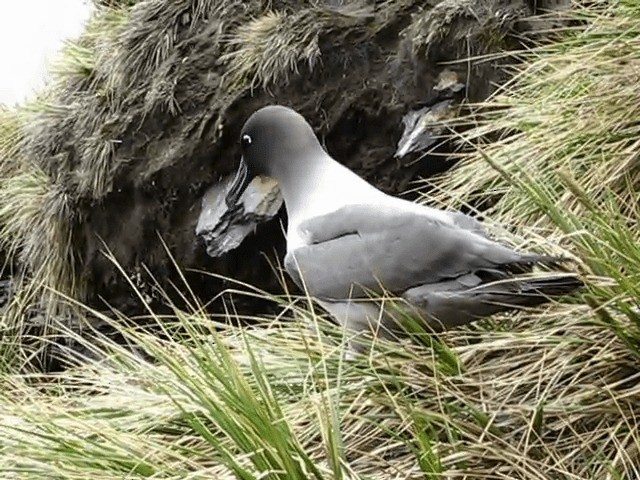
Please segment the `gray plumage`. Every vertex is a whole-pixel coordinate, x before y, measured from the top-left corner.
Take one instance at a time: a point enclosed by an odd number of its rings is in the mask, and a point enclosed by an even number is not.
[[[404,317],[386,303],[370,299],[376,295],[389,294],[399,297],[401,308],[436,329],[456,326],[509,309],[541,304],[553,297],[570,293],[583,283],[572,273],[551,273],[533,278],[528,272],[537,264],[555,265],[563,259],[518,252],[489,238],[479,222],[459,212],[448,212],[418,205],[383,193],[334,160],[321,147],[311,128],[301,115],[285,107],[273,106],[261,109],[248,120],[243,129],[243,162],[236,181],[229,194],[228,203],[233,203],[245,184],[255,175],[273,176],[280,183],[289,219],[285,268],[297,285],[304,289],[342,323],[356,330],[382,327],[387,335],[402,329],[396,324]]]

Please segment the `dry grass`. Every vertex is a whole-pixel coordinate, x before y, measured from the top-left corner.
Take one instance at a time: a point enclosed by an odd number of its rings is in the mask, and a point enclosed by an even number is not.
[[[365,21],[374,19],[371,10],[367,8],[340,10],[316,7],[302,10],[293,14],[282,12],[269,12],[238,27],[229,42],[230,51],[220,59],[230,64],[226,72],[228,79],[226,83],[228,91],[233,91],[237,88],[245,89],[248,84],[252,89],[258,87],[266,89],[276,84],[286,84],[290,75],[299,74],[299,65],[307,65],[309,74],[321,57],[319,38],[321,34],[329,34],[333,31],[355,33],[359,31],[362,41],[367,41],[376,33],[373,27],[367,30]]]
[[[443,181],[450,196],[441,196],[442,201],[457,203],[485,199],[493,194],[499,199],[494,208],[499,220],[513,220],[525,225],[549,225],[549,219],[535,202],[519,190],[512,188],[507,176],[522,180],[537,179],[554,195],[553,199],[571,212],[584,212],[584,204],[556,173],[561,170],[574,179],[597,205],[608,191],[615,195],[623,207],[634,208],[640,179],[636,165],[640,128],[635,120],[640,111],[640,93],[634,87],[640,76],[640,32],[637,26],[637,8],[632,4],[608,7],[602,2],[603,7],[582,9],[571,13],[572,17],[587,22],[589,27],[578,30],[560,42],[526,52],[517,60],[525,60],[513,68],[514,76],[487,105],[481,105],[483,112],[473,118],[476,127],[465,134],[464,143],[477,141],[478,149],[463,160]],[[622,214],[634,215],[635,211],[623,210]]]
[[[454,207],[464,204],[490,203],[489,215],[499,223],[512,225],[519,233],[537,231],[540,238],[565,245],[581,260],[587,272],[602,280],[592,283],[588,300],[602,320],[618,332],[636,353],[640,355],[640,322],[634,300],[640,292],[640,278],[637,224],[640,178],[637,166],[640,131],[636,118],[640,108],[640,96],[633,86],[640,77],[640,31],[637,26],[640,10],[632,1],[613,5],[603,2],[596,7],[578,9],[570,15],[586,24],[568,31],[562,41],[527,52],[522,56],[522,66],[516,68],[515,76],[473,119],[475,126],[461,137],[463,147],[473,146],[470,153],[462,155],[460,163],[441,180],[446,189],[441,189],[436,197],[438,202]],[[630,323],[624,327],[617,324],[610,311],[623,315]]]
[[[594,324],[586,307],[567,307],[529,316],[501,332],[487,328],[453,332],[429,341],[428,337],[402,345],[380,343],[370,355],[345,362],[341,332],[310,313],[304,305],[276,321],[267,321],[253,329],[226,327],[216,333],[210,319],[177,311],[177,318],[156,318],[169,340],[134,329],[124,317],[115,322],[133,345],[154,360],[150,361],[94,333],[86,348],[100,361],[86,362],[46,381],[15,375],[4,377],[0,435],[5,446],[1,459],[15,478],[119,478],[124,475],[196,478],[392,478],[637,478],[639,429],[634,411],[640,396],[636,359],[615,334]],[[314,323],[321,337],[307,328]]]
[[[24,153],[24,130],[38,112],[52,111],[50,106],[42,99],[38,99],[17,110],[2,110],[3,117],[0,121],[2,143],[0,148],[0,248],[11,262],[22,267],[44,285],[59,285],[62,290],[73,295],[82,295],[81,286],[76,283],[75,260],[71,247],[73,231],[73,209],[69,195],[59,188],[49,175],[32,162]]]

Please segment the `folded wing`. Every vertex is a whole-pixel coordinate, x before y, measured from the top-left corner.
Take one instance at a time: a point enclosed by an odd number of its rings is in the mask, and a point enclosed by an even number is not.
[[[522,266],[550,259],[542,256],[519,253],[488,238],[478,223],[468,217],[464,219],[453,216],[450,222],[430,214],[430,209],[425,208],[424,213],[415,209],[405,211],[391,206],[349,205],[329,214],[306,220],[299,227],[308,240],[308,244],[288,253],[285,259],[285,268],[297,284],[316,297],[331,299],[368,296],[370,291],[381,292],[382,288],[397,295],[413,287],[455,279],[467,274],[483,270],[522,270]]]

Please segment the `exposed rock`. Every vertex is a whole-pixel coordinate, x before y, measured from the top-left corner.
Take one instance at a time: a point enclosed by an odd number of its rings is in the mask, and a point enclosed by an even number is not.
[[[435,91],[447,93],[447,91],[451,97],[456,93],[460,92],[465,86],[464,80],[459,77],[458,73],[447,69],[443,69],[440,73],[438,77],[438,83],[433,87]]]
[[[247,236],[255,231],[257,224],[270,220],[277,214],[283,203],[283,199],[276,182],[262,177],[256,177],[248,186],[242,195],[238,206],[230,210],[225,203],[225,195],[234,176],[230,176],[209,188],[203,198],[201,211],[196,228],[196,234],[202,238],[206,246],[207,254],[214,258],[222,255],[238,247]]]
[[[407,113],[402,119],[404,126],[404,131],[398,143],[398,147],[394,157],[401,158],[412,152],[422,152],[434,144],[442,135],[446,131],[443,122],[453,117],[455,111],[451,100],[446,100],[429,107],[425,107],[416,111],[413,110]]]

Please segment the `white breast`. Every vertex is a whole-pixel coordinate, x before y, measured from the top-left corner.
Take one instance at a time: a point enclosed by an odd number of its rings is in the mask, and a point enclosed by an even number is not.
[[[365,204],[392,207],[402,211],[410,211],[415,214],[427,216],[448,223],[453,222],[446,212],[419,205],[399,198],[387,195],[382,192],[350,170],[335,161],[331,161],[320,165],[312,175],[307,175],[304,180],[298,180],[295,185],[281,185],[286,205],[288,217],[287,244],[287,252],[292,252],[296,249],[309,243],[306,235],[298,228],[302,222],[311,218],[331,213],[347,205]]]
[[[319,168],[303,182],[297,184],[294,191],[290,186],[282,185],[288,215],[287,252],[308,244],[308,240],[299,228],[300,224],[306,220],[333,212],[346,205],[361,204],[379,204],[386,201],[386,195],[345,167],[334,161]]]

